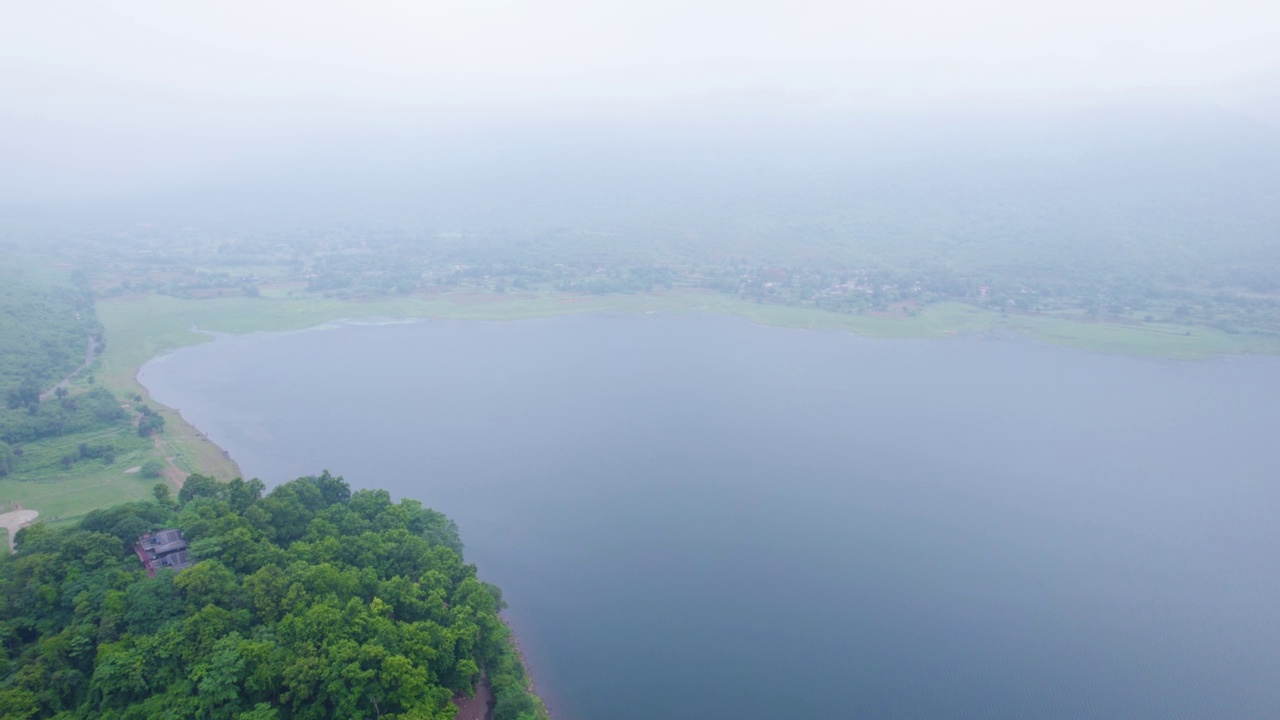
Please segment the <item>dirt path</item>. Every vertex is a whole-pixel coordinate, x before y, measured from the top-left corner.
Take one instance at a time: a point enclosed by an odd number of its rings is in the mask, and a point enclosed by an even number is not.
[[[89,337],[87,340],[84,363],[78,368],[65,377],[50,389],[40,394],[39,400],[42,402],[46,401],[55,395],[57,389],[67,387],[70,383],[74,376],[87,368],[92,364],[96,356],[96,344],[93,338]]]
[[[164,478],[180,490],[189,474],[177,466],[175,462],[176,452],[168,440],[164,438],[162,446],[162,439],[159,433],[154,433],[153,438],[153,446],[164,458],[167,464],[163,474]]]
[[[17,531],[31,522],[39,515],[38,511],[32,510],[16,510],[0,514],[0,527],[5,528],[8,532],[8,538],[9,550],[12,554],[15,550],[15,536]]]
[[[476,685],[474,697],[455,696],[453,700],[458,709],[455,716],[455,720],[492,720],[495,699],[487,677],[482,677],[481,681]]]

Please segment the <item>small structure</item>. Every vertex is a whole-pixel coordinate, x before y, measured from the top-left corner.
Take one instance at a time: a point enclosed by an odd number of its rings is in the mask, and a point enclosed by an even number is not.
[[[166,568],[178,571],[189,567],[193,564],[188,555],[188,546],[180,530],[176,529],[163,529],[154,533],[144,534],[134,546],[135,551],[150,576],[154,577],[156,570]]]

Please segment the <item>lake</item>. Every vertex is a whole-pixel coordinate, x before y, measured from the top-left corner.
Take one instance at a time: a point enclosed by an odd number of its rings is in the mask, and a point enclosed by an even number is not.
[[[342,324],[296,333],[231,336],[154,359],[139,375],[157,401],[170,405],[269,485],[329,468],[357,487],[383,487],[441,510],[459,522],[469,561],[502,589],[540,690],[559,720],[848,718],[1280,718],[1280,358],[1238,357],[1184,363],[1095,354],[1012,339],[872,340],[841,333],[768,328],[721,316],[568,316],[530,321]]]

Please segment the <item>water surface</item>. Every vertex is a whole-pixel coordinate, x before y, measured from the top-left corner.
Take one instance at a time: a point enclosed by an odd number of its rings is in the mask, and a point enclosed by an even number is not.
[[[244,472],[271,484],[328,468],[358,487],[384,487],[444,511],[460,523],[469,560],[503,589],[540,687],[561,720],[847,718],[1251,718],[1280,716],[1280,488],[1276,432],[1280,425],[1280,359],[1230,358],[1195,363],[1134,359],[1005,340],[882,341],[841,334],[760,327],[729,318],[660,316],[580,317],[503,323],[427,322],[378,326],[344,325],[297,333],[227,337],[153,360],[140,375],[155,399],[174,407],[236,458]]]

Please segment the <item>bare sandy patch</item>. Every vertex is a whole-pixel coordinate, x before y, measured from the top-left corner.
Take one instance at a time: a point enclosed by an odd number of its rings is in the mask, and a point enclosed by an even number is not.
[[[38,517],[39,512],[34,510],[24,509],[20,510],[16,510],[0,514],[0,527],[5,528],[8,532],[8,538],[9,550],[12,554],[15,550],[15,536],[17,531],[29,524]]]

